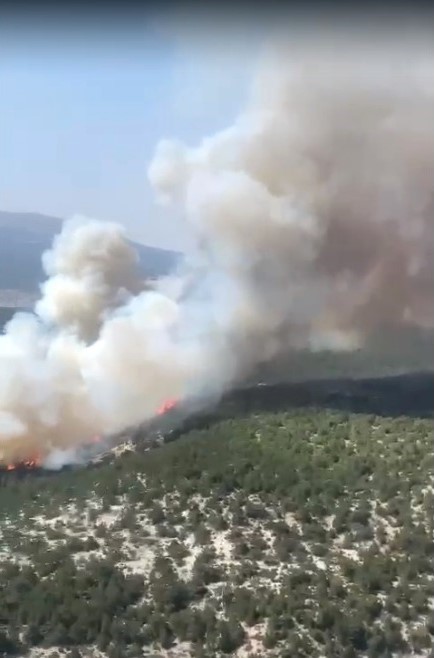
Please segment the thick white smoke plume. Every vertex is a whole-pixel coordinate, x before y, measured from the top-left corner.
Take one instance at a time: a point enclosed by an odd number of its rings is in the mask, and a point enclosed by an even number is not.
[[[124,238],[123,233],[119,226],[76,217],[65,225],[60,235],[56,238],[52,249],[44,254],[43,262],[46,273],[50,278],[42,285],[43,296],[36,306],[36,313],[48,324],[53,324],[64,329],[69,329],[79,337],[91,339],[97,336],[98,331],[111,309],[126,302],[131,294],[137,294],[142,286],[137,274],[137,255]]]
[[[66,223],[51,252],[43,258],[48,278],[36,309],[37,317],[17,315],[0,339],[0,460],[10,462],[38,455],[56,462],[72,459],[75,448],[95,434],[112,433],[149,418],[167,398],[183,399],[200,394],[220,394],[257,364],[287,349],[310,348],[353,349],[382,324],[434,326],[433,289],[434,74],[433,59],[406,51],[404,63],[361,52],[303,52],[281,48],[258,75],[250,103],[231,128],[205,140],[195,149],[168,140],[160,143],[148,174],[160,201],[180,205],[197,238],[197,251],[191,254],[180,279],[163,281],[152,290],[144,290],[135,267],[135,256],[118,227],[93,221]]]

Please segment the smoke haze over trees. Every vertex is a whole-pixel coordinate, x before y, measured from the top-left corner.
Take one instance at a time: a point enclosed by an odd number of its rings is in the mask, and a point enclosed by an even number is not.
[[[377,48],[363,40],[353,43],[341,58],[342,40],[334,48],[316,40],[275,46],[256,77],[248,104],[232,126],[191,149],[178,141],[162,140],[148,171],[158,202],[175,204],[197,237],[196,248],[170,277],[164,277],[149,290],[144,289],[134,251],[118,226],[81,218],[68,222],[43,261],[47,279],[36,307],[37,318],[21,315],[12,321],[0,341],[0,445],[4,461],[57,451],[67,462],[77,446],[93,435],[112,433],[151,417],[167,399],[188,399],[200,393],[206,397],[217,397],[253,372],[257,365],[291,352],[329,350],[339,352],[356,350],[381,329],[433,328],[433,222],[434,132],[431,120],[434,106],[432,57],[416,44],[399,49],[393,43]]]

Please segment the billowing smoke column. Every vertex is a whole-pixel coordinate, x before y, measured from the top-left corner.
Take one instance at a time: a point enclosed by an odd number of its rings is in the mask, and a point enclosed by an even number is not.
[[[90,340],[97,337],[99,330],[111,308],[119,306],[126,302],[132,294],[137,294],[143,286],[137,276],[137,256],[125,240],[121,229],[115,225],[91,221],[84,218],[77,217],[64,226],[62,233],[56,238],[53,249],[45,253],[43,257],[44,268],[49,278],[42,286],[43,296],[36,306],[36,312],[48,325],[53,324],[65,330],[71,330],[77,337]]]
[[[181,207],[197,238],[197,248],[174,279],[162,281],[151,290],[144,290],[135,266],[135,256],[118,226],[79,219],[67,224],[43,262],[49,277],[36,308],[37,317],[21,314],[12,320],[0,342],[0,459],[8,463],[38,455],[57,464],[73,459],[75,448],[95,434],[113,433],[151,417],[168,400],[220,395],[258,363],[289,349],[353,349],[382,324],[434,326],[433,290],[434,72],[432,59],[406,53],[406,61],[388,66],[386,60],[363,51],[304,53],[279,49],[258,76],[250,104],[231,128],[203,141],[196,149],[168,140],[160,143],[148,174],[160,201]]]

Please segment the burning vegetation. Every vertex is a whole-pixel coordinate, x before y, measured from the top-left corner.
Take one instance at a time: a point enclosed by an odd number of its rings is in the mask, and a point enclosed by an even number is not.
[[[19,472],[45,469],[47,468],[46,457],[39,454],[31,458],[19,460],[13,462],[0,464],[0,471],[7,472],[12,472],[19,471]],[[178,401],[174,399],[167,399],[157,410],[155,414],[155,418],[161,418],[173,410],[177,407]],[[89,441],[84,444],[84,449],[101,446],[102,451],[104,452],[108,449],[104,444],[104,437],[96,433]]]
[[[0,338],[0,455],[9,468],[21,462],[31,469],[49,463],[54,468],[77,463],[86,436],[112,437],[175,409],[175,402],[203,395],[206,403],[218,400],[252,374],[257,366],[296,352],[351,351],[365,345],[370,336],[384,326],[434,328],[433,281],[433,201],[434,155],[432,55],[419,40],[397,53],[385,42],[376,50],[369,35],[366,41],[352,42],[342,59],[342,40],[324,51],[322,39],[275,48],[258,75],[249,102],[231,126],[191,148],[176,141],[161,141],[147,172],[157,200],[167,204],[188,223],[195,247],[176,272],[146,287],[133,248],[121,226],[78,217],[66,222],[42,261],[47,276],[33,314],[16,314]],[[389,66],[396,54],[396,67]]]
[[[25,469],[26,470],[31,470],[43,467],[42,466],[43,460],[38,456],[32,459],[24,460],[21,462],[5,464],[4,470],[9,471],[21,470]]]
[[[170,399],[166,401],[157,409],[156,415],[159,416],[165,415],[165,414],[173,409],[175,409],[178,403],[176,399]]]

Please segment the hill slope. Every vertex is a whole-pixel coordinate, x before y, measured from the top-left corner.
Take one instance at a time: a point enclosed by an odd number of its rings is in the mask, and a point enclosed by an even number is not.
[[[33,213],[16,213],[0,211],[0,290],[15,290],[27,293],[38,293],[38,286],[45,277],[42,267],[41,260],[42,253],[50,247],[54,237],[60,230],[62,219]],[[140,266],[144,276],[156,276],[166,273],[171,269],[180,256],[174,252],[146,246],[137,243],[133,243],[139,255]]]
[[[252,381],[262,380],[269,382],[293,379],[338,376],[375,376],[426,369],[434,369],[434,331],[410,328],[398,330],[383,326],[364,349],[351,353],[338,354],[333,352],[310,353],[306,352],[281,355],[274,361],[261,365],[253,375]],[[16,311],[31,308],[37,296],[39,283],[44,279],[41,261],[42,253],[51,246],[54,235],[60,230],[61,222],[58,218],[32,213],[13,213],[0,211],[0,330],[11,318]],[[134,243],[139,255],[141,268],[144,277],[155,277],[170,271],[180,258],[179,254]]]
[[[115,460],[97,467],[34,477],[3,473],[1,519],[2,553],[0,611],[4,632],[2,641],[18,652],[36,655],[44,647],[74,656],[190,656],[287,657],[429,656],[434,636],[434,474],[432,421],[305,408],[291,411],[262,412],[225,420],[185,433],[178,440],[148,452],[129,448]]]

